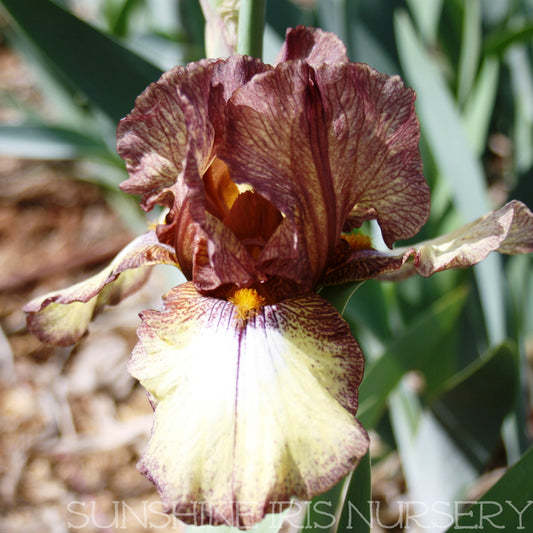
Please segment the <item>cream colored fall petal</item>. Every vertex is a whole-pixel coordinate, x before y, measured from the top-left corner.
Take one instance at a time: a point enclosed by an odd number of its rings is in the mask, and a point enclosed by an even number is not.
[[[485,259],[489,253],[494,251],[512,255],[533,252],[533,213],[521,202],[514,200],[497,210],[491,212],[470,223],[463,226],[448,234],[422,242],[411,247],[394,250],[391,254],[397,257],[404,253],[405,260],[413,255],[413,261],[416,272],[426,277],[436,272],[453,268],[465,268],[473,265]],[[404,266],[409,269],[409,263]]]
[[[114,305],[140,288],[148,278],[150,266],[157,264],[169,264],[178,266],[174,252],[171,248],[159,242],[154,232],[149,232],[135,239],[124,248],[105,269],[92,277],[68,288],[43,295],[26,304],[24,310],[27,314],[28,327],[42,342],[58,345],[72,345],[84,335],[92,318],[106,305]]]
[[[132,354],[128,369],[149,392],[155,408],[155,419],[151,440],[139,466],[142,472],[156,484],[167,508],[188,523],[223,523],[246,528],[262,519],[267,512],[280,512],[279,502],[289,502],[291,498],[308,499],[329,489],[354,468],[368,448],[368,436],[354,417],[357,407],[357,389],[363,374],[363,357],[345,322],[329,304],[316,295],[305,296],[262,308],[245,323],[237,318],[236,307],[230,302],[198,295],[189,282],[166,294],[164,311],[145,311],[139,334],[140,341]]]

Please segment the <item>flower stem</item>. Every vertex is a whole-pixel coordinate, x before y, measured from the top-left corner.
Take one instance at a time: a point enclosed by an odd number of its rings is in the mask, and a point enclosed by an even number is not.
[[[263,40],[266,6],[266,0],[241,0],[240,4],[238,30],[237,53],[253,56],[258,58],[262,57]]]

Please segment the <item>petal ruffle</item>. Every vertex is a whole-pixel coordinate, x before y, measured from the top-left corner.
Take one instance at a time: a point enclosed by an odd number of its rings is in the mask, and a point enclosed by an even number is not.
[[[324,63],[330,64],[348,62],[345,45],[336,35],[316,28],[297,26],[299,27],[287,29],[284,43],[274,64],[276,65],[291,60],[305,60],[310,66],[318,66]]]
[[[230,276],[227,266],[233,264],[234,282],[239,285],[246,284],[257,277],[247,251],[220,221],[206,213],[207,201],[203,177],[215,157],[217,143],[224,130],[223,112],[226,101],[234,91],[257,73],[269,68],[258,59],[237,56],[224,61],[201,61],[185,67],[177,67],[164,74],[158,82],[151,84],[137,100],[135,109],[119,124],[117,150],[125,160],[130,177],[120,186],[125,192],[142,195],[142,206],[148,210],[158,203],[170,208],[166,223],[158,226],[157,231],[160,240],[176,248],[177,255],[186,277],[190,279],[194,271],[198,276],[198,287],[206,289],[219,285],[223,269]],[[220,264],[216,270],[212,259],[215,251]]]
[[[138,465],[144,474],[156,484],[169,511],[188,523],[220,524],[248,527],[262,519],[266,513],[280,510],[279,502],[288,502],[293,498],[307,499],[328,489],[353,469],[368,447],[368,437],[354,417],[357,407],[357,388],[363,375],[363,357],[345,322],[329,304],[315,294],[260,308],[244,325],[238,318],[235,305],[227,301],[198,295],[190,282],[167,293],[163,312],[149,311],[142,314],[143,322],[138,332],[140,338],[129,364],[130,371],[149,392],[155,409],[155,420],[149,447]]]
[[[183,67],[179,66],[167,72],[156,82],[151,84],[136,100],[134,110],[119,123],[117,130],[117,151],[125,161],[130,178],[121,184],[121,189],[130,194],[142,195],[142,204],[145,209],[150,209],[159,201],[161,191],[183,181],[180,177],[185,159],[194,155],[199,163],[200,175],[205,171],[213,159],[216,146],[215,126],[222,127],[222,116],[225,103],[235,90],[256,74],[270,68],[257,59],[235,55],[227,60],[212,61],[204,60]],[[183,195],[178,195],[177,200],[181,200]]]
[[[176,258],[171,248],[159,242],[154,232],[148,232],[133,241],[117,255],[108,267],[89,279],[63,290],[53,292],[37,298],[25,305],[24,310],[27,314],[28,327],[40,340],[46,343],[65,346],[73,344],[84,335],[92,318],[106,305],[114,305],[140,288],[148,278],[149,271],[147,267],[157,264],[169,264],[178,266]]]
[[[196,148],[202,150],[207,163],[214,140],[214,131],[209,121],[208,106],[212,72],[215,63],[205,60],[183,67],[179,66],[167,72],[156,82],[151,84],[136,100],[134,110],[119,123],[117,130],[117,151],[125,161],[130,178],[121,184],[121,190],[131,194],[142,195],[142,206],[148,210],[158,203],[161,191],[177,183],[192,138],[195,137],[203,142],[196,142]],[[185,117],[185,108],[189,105],[193,106],[197,112],[192,118],[193,122],[189,123]]]
[[[286,217],[263,251],[258,267],[266,273],[301,281],[312,287],[325,269],[333,260],[340,233],[373,218],[378,220],[386,243],[390,246],[396,240],[413,236],[426,221],[429,211],[429,190],[422,174],[422,165],[418,148],[419,126],[414,109],[414,92],[404,87],[399,77],[388,77],[363,64],[322,65],[315,70],[303,61],[291,61],[277,66],[275,70],[257,76],[235,92],[228,102],[226,114],[229,127],[219,155],[227,162],[234,182],[250,184],[282,212]]]

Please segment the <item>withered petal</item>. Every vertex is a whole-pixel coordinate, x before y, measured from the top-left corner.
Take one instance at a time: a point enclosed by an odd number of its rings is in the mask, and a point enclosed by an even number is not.
[[[346,323],[331,305],[317,295],[308,295],[261,308],[243,324],[238,318],[235,305],[227,301],[200,296],[189,282],[167,293],[164,310],[143,312],[138,343],[129,362],[129,370],[149,392],[155,411],[154,427],[148,447],[139,464],[141,471],[157,485],[166,508],[186,522],[199,524],[226,524],[246,528],[261,520],[266,513],[279,510],[279,502],[289,502],[293,498],[307,500],[329,489],[352,470],[367,450],[369,437],[354,417],[357,407],[357,390],[363,374],[363,356]]]
[[[108,267],[92,277],[68,288],[50,293],[34,299],[24,307],[27,317],[28,327],[42,342],[65,346],[73,344],[84,335],[93,317],[106,305],[116,305],[123,299],[140,288],[148,278],[149,272],[148,267],[158,264],[168,264],[178,266],[173,250],[159,242],[154,232],[148,232],[133,241],[117,255]]]
[[[445,235],[409,246],[398,248],[388,252],[370,250],[356,252],[324,276],[323,283],[328,284],[340,283],[377,277],[384,281],[400,281],[417,273],[427,278],[437,272],[453,268],[466,268],[478,263],[487,257],[492,251],[513,255],[533,252],[533,213],[521,202],[513,200],[502,207],[487,214]]]

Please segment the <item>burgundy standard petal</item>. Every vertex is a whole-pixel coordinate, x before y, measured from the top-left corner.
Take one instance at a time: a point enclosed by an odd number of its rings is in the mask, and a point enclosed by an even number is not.
[[[280,52],[274,64],[276,65],[286,61],[299,59],[304,60],[309,64],[313,66],[317,66],[325,63],[333,64],[343,62],[348,62],[345,45],[335,34],[311,27],[297,26],[299,27],[287,29],[285,40]]]
[[[163,75],[158,82],[152,84],[137,98],[134,110],[119,123],[117,130],[117,151],[124,160],[130,177],[121,185],[121,189],[129,194],[142,195],[142,204],[145,209],[150,209],[155,205],[158,193],[163,189],[175,183],[181,170],[187,144],[187,130],[179,98],[179,87],[189,82],[188,71],[182,67],[176,67]]]
[[[237,56],[224,61],[200,61],[185,68],[177,67],[164,75],[137,99],[135,110],[119,124],[117,149],[126,162],[130,178],[121,185],[124,191],[134,194],[142,194],[142,206],[149,211],[156,203],[170,208],[165,223],[158,226],[157,234],[161,241],[175,247],[180,265],[187,279],[197,274],[197,287],[203,290],[212,290],[221,284],[233,282],[239,286],[249,284],[257,278],[251,258],[246,249],[217,217],[219,213],[213,212],[211,202],[216,199],[216,194],[208,195],[206,189],[214,184],[203,179],[215,159],[218,139],[224,130],[223,112],[226,101],[234,91],[257,73],[269,68],[258,59]]]
[[[315,70],[306,63],[297,61],[281,64],[273,71],[259,75],[234,93],[227,106],[227,129],[225,142],[220,148],[220,155],[227,162],[233,179],[238,183],[249,183],[284,214],[285,218],[259,258],[259,265],[266,273],[297,280],[312,288],[327,267],[335,263],[335,251],[342,230],[350,229],[368,219],[378,219],[386,244],[413,236],[427,219],[429,208],[429,190],[422,174],[422,165],[418,149],[419,127],[414,110],[414,93],[405,87],[398,77],[390,78],[363,64],[323,65]]]
[[[134,110],[120,122],[117,131],[117,151],[125,161],[130,177],[120,186],[125,192],[143,196],[142,203],[147,210],[159,201],[158,192],[177,183],[186,157],[193,141],[197,160],[202,161],[201,173],[208,167],[214,155],[215,143],[214,124],[219,123],[225,102],[239,86],[245,83],[256,73],[268,68],[259,59],[237,56],[224,61],[216,62],[205,60],[190,64],[186,67],[177,67],[167,72],[156,82],[152,84],[137,98]]]

